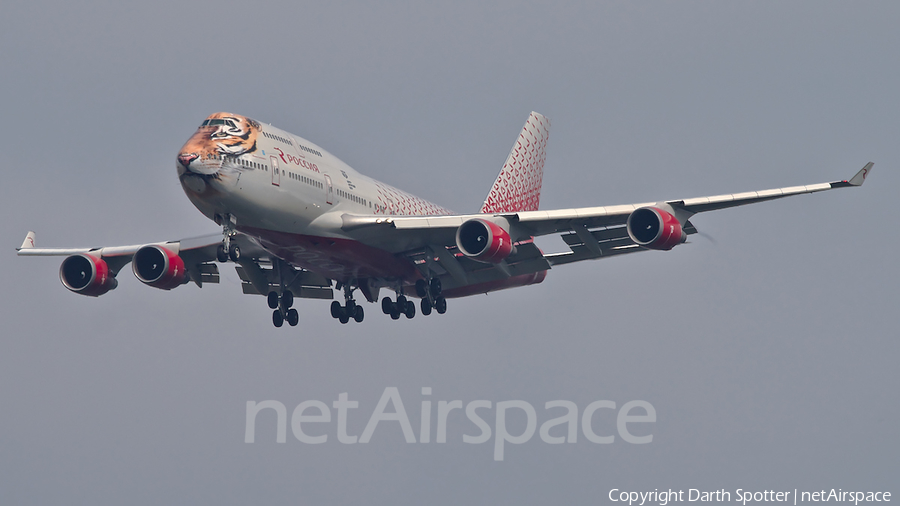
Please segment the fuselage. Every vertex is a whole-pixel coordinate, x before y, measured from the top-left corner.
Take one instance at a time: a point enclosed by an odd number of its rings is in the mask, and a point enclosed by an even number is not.
[[[372,246],[364,244],[342,229],[342,215],[446,215],[452,212],[433,203],[361,174],[319,146],[300,137],[242,116],[226,113],[215,113],[205,121],[180,151],[176,164],[182,187],[193,204],[205,215],[220,224],[225,220],[231,220],[236,230],[256,239],[263,248],[295,265],[341,281],[364,278],[413,278],[417,275],[412,264],[393,255],[404,248],[402,244]]]

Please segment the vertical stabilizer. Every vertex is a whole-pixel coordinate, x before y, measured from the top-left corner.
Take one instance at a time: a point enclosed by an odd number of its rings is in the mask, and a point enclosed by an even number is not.
[[[517,139],[501,171],[493,185],[481,209],[480,213],[491,213],[529,211],[538,210],[544,164],[550,124],[548,119],[539,113],[532,112]]]

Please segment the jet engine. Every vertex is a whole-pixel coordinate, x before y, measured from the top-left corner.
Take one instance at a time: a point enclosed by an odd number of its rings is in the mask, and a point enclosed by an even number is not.
[[[110,271],[108,265],[103,259],[86,254],[76,254],[68,257],[62,262],[60,269],[60,280],[66,288],[75,293],[95,297],[104,294],[118,285],[115,277]]]
[[[649,249],[662,250],[670,250],[675,246],[686,241],[687,237],[682,228],[681,224],[676,217],[664,210],[653,207],[644,207],[634,211],[629,215],[626,224],[628,234],[634,242]]]
[[[466,256],[482,262],[491,263],[499,263],[509,256],[515,249],[509,233],[502,227],[489,221],[478,218],[474,218],[465,222],[457,229],[456,242],[459,249]]]
[[[180,256],[158,245],[141,246],[135,253],[132,260],[133,271],[138,280],[152,287],[169,290],[187,282],[189,278],[183,261]]]

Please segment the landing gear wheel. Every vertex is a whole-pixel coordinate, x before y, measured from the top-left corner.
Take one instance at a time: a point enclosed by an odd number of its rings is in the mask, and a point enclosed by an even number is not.
[[[291,308],[293,304],[294,298],[293,294],[290,290],[286,290],[282,293],[281,298],[282,302],[285,308]]]
[[[345,324],[349,322],[350,317],[343,314],[339,317],[339,320],[341,324]]]
[[[421,307],[421,311],[424,316],[427,316],[431,314],[433,306],[429,298],[423,298],[420,305]]]
[[[405,310],[407,299],[404,295],[401,294],[397,296],[396,304],[402,314]]]
[[[331,314],[333,318],[337,319],[341,317],[343,313],[343,308],[340,303],[341,302],[334,300],[331,305]]]
[[[274,326],[279,328],[283,326],[284,321],[284,317],[281,311],[276,309],[277,310],[274,310],[272,315],[272,319]]]
[[[269,309],[276,309],[279,303],[279,299],[278,294],[274,291],[270,291],[267,296],[267,301]]]
[[[424,299],[427,295],[428,285],[424,279],[418,279],[415,284],[415,288],[417,296]]]
[[[441,282],[439,278],[432,278],[430,282],[430,291],[433,298],[437,299],[441,294],[442,290],[442,286]]]
[[[362,306],[361,306],[356,305],[354,313],[353,318],[357,323],[361,323],[363,321],[364,317],[364,311]]]
[[[223,244],[221,244],[217,247],[216,254],[217,262],[224,263],[228,261],[228,255]]]
[[[393,320],[397,320],[401,317],[401,312],[397,304],[393,304],[392,311],[391,309],[390,315]]]
[[[353,317],[355,314],[355,308],[358,307],[355,302],[354,300],[347,300],[346,303],[345,308],[345,312],[348,316]]]
[[[416,310],[414,302],[410,300],[406,300],[406,306],[404,312],[405,316],[409,319],[415,318],[414,317],[416,313]]]
[[[299,321],[299,314],[296,309],[292,308],[287,313],[286,319],[290,326],[296,326]]]
[[[444,314],[447,309],[447,303],[445,298],[441,296],[436,299],[434,304],[435,306],[435,310],[440,314]]]
[[[239,246],[235,244],[232,244],[229,249],[228,254],[229,259],[234,262],[238,262],[241,257],[241,251]]]
[[[391,297],[384,297],[382,300],[382,305],[381,303],[383,313],[387,315],[391,314],[393,309],[393,303],[390,298]]]

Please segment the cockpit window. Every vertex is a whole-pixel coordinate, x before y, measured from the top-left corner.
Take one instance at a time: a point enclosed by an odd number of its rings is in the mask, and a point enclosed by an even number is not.
[[[226,125],[236,129],[236,126],[234,122],[230,120],[216,119],[206,119],[201,125],[201,127],[206,126]]]

